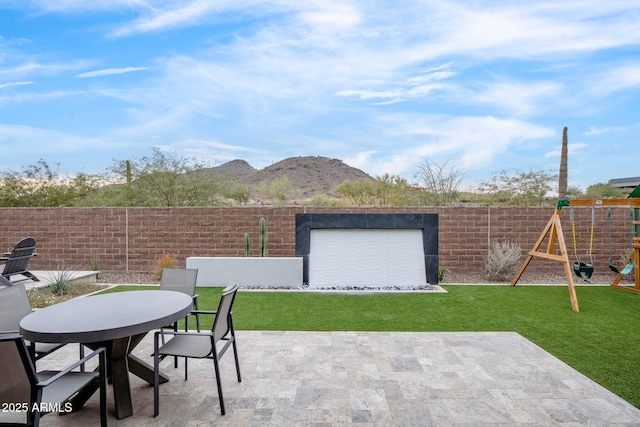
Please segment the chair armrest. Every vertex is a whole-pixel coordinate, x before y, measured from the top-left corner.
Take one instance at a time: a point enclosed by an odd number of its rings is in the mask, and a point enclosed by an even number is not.
[[[213,315],[217,314],[217,311],[198,310],[193,310],[189,313],[192,314],[208,314]]]
[[[11,334],[19,334],[19,330],[0,330],[0,335]]]
[[[45,387],[49,385],[68,373],[77,367],[85,363],[90,359],[103,352],[106,356],[106,351],[104,347],[101,347],[94,351],[90,354],[77,361],[63,370],[58,373],[47,380],[42,382],[38,382],[36,385],[39,387]]]
[[[174,336],[179,335],[206,335],[210,336],[214,334],[210,331],[202,332],[196,332],[178,331],[164,330],[160,330],[155,332],[155,336],[162,335],[170,335]]]

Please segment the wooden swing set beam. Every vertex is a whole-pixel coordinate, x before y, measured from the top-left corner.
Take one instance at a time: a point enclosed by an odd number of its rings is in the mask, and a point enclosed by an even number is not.
[[[570,263],[560,219],[562,207],[571,206],[629,206],[640,209],[640,198],[626,198],[624,199],[578,199],[572,200],[564,199],[557,202],[555,211],[523,263],[512,281],[510,286],[515,286],[532,259],[536,257],[562,262],[567,280],[571,306],[574,311],[579,312],[579,307],[572,274],[572,268]],[[633,251],[628,262],[633,262],[635,274],[635,288],[626,287],[618,285],[623,275],[619,273],[610,286],[640,294],[640,237],[635,237],[633,241]],[[540,247],[548,236],[547,249],[541,252]],[[556,241],[560,251],[559,255],[555,253]],[[640,225],[640,221],[633,221],[634,225]]]
[[[563,263],[564,269],[568,284],[571,306],[574,311],[579,312],[579,306],[572,276],[570,263],[560,219],[561,207],[564,205],[558,202],[556,210],[550,219],[533,247],[529,252],[525,260],[510,285],[515,286],[528,265],[534,257],[538,257],[558,261]],[[549,238],[546,251],[539,250],[548,235]],[[560,255],[555,254],[555,246],[557,240],[560,251]]]
[[[620,198],[618,199],[572,199],[568,200],[569,204],[566,206],[575,206],[579,207],[588,206],[619,206],[640,207],[640,198]]]

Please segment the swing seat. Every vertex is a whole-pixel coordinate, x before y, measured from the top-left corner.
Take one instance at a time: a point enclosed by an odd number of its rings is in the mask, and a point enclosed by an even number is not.
[[[627,263],[622,270],[618,270],[616,266],[612,264],[609,265],[609,268],[614,272],[618,274],[624,275],[628,274],[632,272],[634,266],[633,263]]]
[[[581,278],[587,281],[593,276],[594,269],[592,264],[588,264],[581,262],[577,261],[573,263],[573,268],[576,275]]]

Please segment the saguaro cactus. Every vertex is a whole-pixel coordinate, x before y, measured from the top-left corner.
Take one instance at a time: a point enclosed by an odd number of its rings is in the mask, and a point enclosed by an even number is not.
[[[259,223],[259,257],[268,257],[268,235],[266,232],[266,222],[265,218],[260,218]],[[250,257],[250,237],[248,233],[244,233],[244,249],[245,257]]]
[[[250,253],[250,237],[248,233],[245,233],[244,236],[244,249],[245,257],[249,257]]]
[[[268,235],[266,232],[266,221],[264,217],[259,219],[259,257],[268,257]]]

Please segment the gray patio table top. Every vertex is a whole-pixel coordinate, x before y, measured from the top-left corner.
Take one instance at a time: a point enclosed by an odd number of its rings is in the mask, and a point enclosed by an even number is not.
[[[113,385],[116,417],[120,419],[133,414],[128,371],[153,385],[153,367],[130,353],[149,331],[168,325],[187,316],[192,307],[192,297],[180,292],[157,290],[118,292],[78,298],[37,310],[22,319],[20,323],[20,333],[29,341],[67,343],[81,343],[91,348],[106,347],[110,374]],[[168,382],[168,377],[161,375],[161,382]]]

